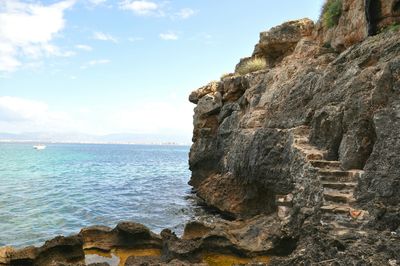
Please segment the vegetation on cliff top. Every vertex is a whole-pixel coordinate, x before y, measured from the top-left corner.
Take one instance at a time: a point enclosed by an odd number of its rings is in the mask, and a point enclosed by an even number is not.
[[[392,24],[382,29],[381,32],[392,31],[399,31],[400,29],[400,23],[392,23]]]
[[[342,13],[342,0],[327,0],[324,5],[322,10],[322,14],[321,17],[322,17],[323,25],[327,28],[331,28],[337,25],[339,21],[340,17]]]
[[[254,58],[247,61],[243,64],[237,69],[235,74],[242,75],[261,70],[266,68],[267,66],[265,59],[261,58]]]

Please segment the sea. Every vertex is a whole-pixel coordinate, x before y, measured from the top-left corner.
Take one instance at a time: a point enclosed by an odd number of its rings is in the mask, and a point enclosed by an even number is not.
[[[191,188],[187,183],[190,177],[188,166],[189,146],[155,145],[85,144],[48,144],[45,150],[35,150],[31,143],[0,143],[0,246],[8,245],[19,247],[31,245],[40,246],[46,241],[60,234],[65,236],[78,233],[82,227],[97,225],[115,227],[119,221],[132,221],[143,223],[155,232],[169,228],[181,234],[184,223],[195,216],[195,201],[192,197]]]

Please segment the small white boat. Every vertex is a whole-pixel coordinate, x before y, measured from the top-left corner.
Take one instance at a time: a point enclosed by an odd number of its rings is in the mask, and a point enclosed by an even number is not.
[[[46,147],[46,145],[42,145],[41,144],[33,146],[34,149],[39,150],[44,150]]]

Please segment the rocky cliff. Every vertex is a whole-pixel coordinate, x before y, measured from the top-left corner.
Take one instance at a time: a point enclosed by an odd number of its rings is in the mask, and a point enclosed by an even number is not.
[[[0,265],[60,266],[155,265],[400,265],[400,126],[400,31],[400,2],[396,0],[328,0],[340,4],[340,10],[333,26],[327,27],[322,21],[315,23],[307,19],[288,22],[260,34],[260,39],[250,57],[241,59],[236,70],[255,59],[263,59],[263,69],[244,75],[233,73],[192,92],[189,98],[195,105],[193,140],[189,161],[192,174],[190,182],[196,193],[206,204],[215,208],[228,219],[201,219],[187,223],[182,238],[167,229],[156,235],[144,226],[133,222],[121,222],[114,229],[102,226],[85,227],[78,235],[53,238],[40,247],[27,247],[19,250],[8,247],[0,247]]]
[[[251,56],[240,61],[236,69],[255,58],[263,58],[267,63],[267,68],[246,75],[230,74],[191,93],[189,100],[195,104],[193,143],[190,154],[191,184],[198,195],[209,205],[234,218],[245,218],[260,214],[280,217],[283,235],[299,243],[291,255],[294,260],[283,260],[283,264],[325,261],[330,262],[382,265],[400,263],[400,157],[398,153],[400,148],[400,33],[392,26],[400,21],[400,2],[392,0],[363,1],[359,0],[343,0],[337,26],[326,28],[321,21],[315,24],[307,19],[288,22],[260,34],[260,40]]]

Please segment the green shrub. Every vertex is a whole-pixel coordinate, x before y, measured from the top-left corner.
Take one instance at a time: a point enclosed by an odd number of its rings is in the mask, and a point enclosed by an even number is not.
[[[236,73],[240,75],[244,75],[249,73],[264,69],[267,67],[267,63],[266,63],[265,59],[261,58],[255,58],[247,61],[237,68]]]
[[[383,29],[385,30],[382,31],[392,31],[390,32],[399,31],[400,29],[400,24],[398,23],[394,23],[390,25]]]
[[[327,0],[324,5],[322,11],[322,17],[323,25],[327,28],[331,28],[338,25],[339,20],[342,13],[342,0]]]

